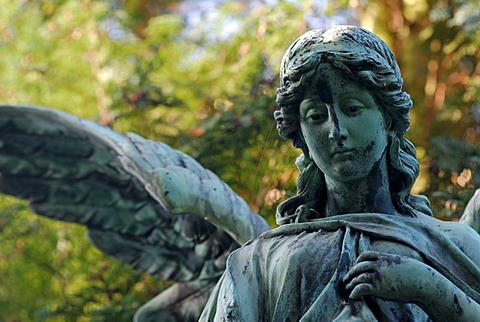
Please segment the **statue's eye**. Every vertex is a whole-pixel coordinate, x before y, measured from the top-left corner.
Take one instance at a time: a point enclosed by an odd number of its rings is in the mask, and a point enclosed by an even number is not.
[[[325,120],[326,120],[327,116],[326,114],[319,111],[310,111],[312,112],[307,113],[306,118],[307,121],[312,123],[321,122]]]
[[[348,108],[348,112],[351,113],[356,113],[359,109],[359,107],[357,106],[349,106]]]
[[[360,112],[363,107],[364,106],[358,105],[348,105],[344,110],[345,113],[349,115],[355,116],[356,115]]]
[[[343,113],[349,116],[355,116],[359,114],[365,107],[363,100],[356,97],[350,97],[343,100],[342,101],[338,103],[341,104],[341,109]]]

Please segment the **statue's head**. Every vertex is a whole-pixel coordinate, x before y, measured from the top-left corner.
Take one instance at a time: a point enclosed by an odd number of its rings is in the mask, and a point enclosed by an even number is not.
[[[316,159],[315,155],[322,154],[322,151],[310,151],[317,148],[302,130],[300,119],[301,104],[311,93],[313,87],[320,100],[328,100],[329,94],[322,94],[322,87],[336,86],[337,92],[343,89],[345,84],[358,88],[371,98],[379,112],[379,117],[385,125],[385,147],[392,199],[398,211],[406,215],[413,216],[418,212],[430,213],[426,199],[409,193],[418,174],[419,169],[414,146],[404,137],[410,125],[410,111],[412,104],[410,97],[402,88],[403,81],[393,53],[382,40],[370,32],[358,27],[350,26],[337,26],[327,30],[313,30],[306,33],[299,38],[289,47],[282,61],[280,73],[280,86],[277,91],[278,110],[274,114],[279,132],[282,137],[293,140],[293,145],[303,150],[304,159],[302,169],[303,175],[310,177],[314,176],[319,178],[299,180],[299,195],[286,201],[279,207],[277,216],[290,217],[297,207],[304,203],[313,209],[321,207],[322,199],[318,197],[324,188],[324,175],[310,158]],[[337,80],[336,85],[330,85],[332,76]],[[366,124],[357,124],[360,128]],[[365,127],[364,131],[373,130]]]

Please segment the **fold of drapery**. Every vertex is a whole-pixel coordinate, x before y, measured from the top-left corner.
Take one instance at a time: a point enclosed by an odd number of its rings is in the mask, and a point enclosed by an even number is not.
[[[223,277],[202,316],[202,320],[254,321],[429,321],[427,314],[415,304],[387,301],[372,297],[364,297],[358,301],[349,300],[343,289],[342,279],[362,252],[379,246],[388,252],[417,259],[432,267],[452,282],[475,301],[480,302],[480,267],[473,262],[460,243],[451,239],[433,219],[426,220],[381,214],[351,214],[326,218],[306,223],[285,225],[262,235],[231,254]]]

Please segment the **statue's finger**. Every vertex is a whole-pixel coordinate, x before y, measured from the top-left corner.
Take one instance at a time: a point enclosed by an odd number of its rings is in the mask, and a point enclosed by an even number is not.
[[[366,295],[371,295],[373,288],[374,287],[370,284],[365,283],[361,284],[360,284],[355,287],[350,294],[349,298],[355,300],[361,299],[359,298]]]
[[[347,273],[342,280],[344,281],[342,282],[347,282],[351,280],[357,276],[363,273],[369,272],[373,272],[374,266],[375,268],[374,262],[365,261],[354,265]]]
[[[382,252],[374,251],[365,251],[360,254],[357,259],[356,262],[359,263],[363,261],[375,261],[383,257],[388,254]]]
[[[372,284],[375,278],[375,274],[373,273],[363,273],[358,276],[353,278],[345,287],[345,288],[347,291],[352,289],[356,287],[355,286],[362,284]]]

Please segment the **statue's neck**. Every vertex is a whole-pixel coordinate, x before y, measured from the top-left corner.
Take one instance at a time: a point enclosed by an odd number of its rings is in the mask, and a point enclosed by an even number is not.
[[[332,216],[351,213],[378,213],[397,214],[390,193],[390,189],[388,177],[388,172],[385,154],[377,163],[368,175],[357,180],[345,181],[340,181],[325,177],[327,189],[326,216]]]

